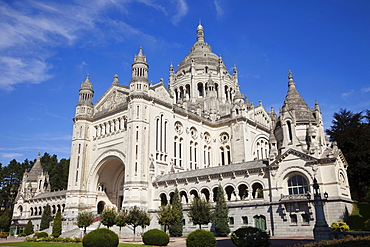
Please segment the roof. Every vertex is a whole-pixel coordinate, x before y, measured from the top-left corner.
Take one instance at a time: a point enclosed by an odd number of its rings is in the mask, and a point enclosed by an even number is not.
[[[40,158],[40,154],[39,153],[35,163],[31,169],[28,174],[28,178],[27,181],[29,182],[38,181],[39,176],[43,174],[43,168],[41,164]]]
[[[66,197],[66,194],[67,190],[62,190],[58,191],[48,192],[42,193],[37,195],[30,199],[33,200],[42,199],[46,198],[59,197]]]

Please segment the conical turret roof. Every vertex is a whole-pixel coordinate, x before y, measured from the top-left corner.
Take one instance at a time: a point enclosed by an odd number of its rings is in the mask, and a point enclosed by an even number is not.
[[[39,153],[37,158],[36,161],[33,166],[29,172],[28,176],[28,180],[29,182],[34,181],[38,181],[39,176],[43,174],[43,168],[41,164],[40,157],[40,153]]]

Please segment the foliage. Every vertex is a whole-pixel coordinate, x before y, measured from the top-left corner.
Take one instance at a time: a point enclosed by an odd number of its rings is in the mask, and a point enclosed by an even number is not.
[[[12,208],[9,208],[3,212],[0,217],[0,232],[3,231],[8,232],[11,223],[12,213],[13,212]]]
[[[26,241],[29,242],[54,242],[71,243],[81,243],[83,239],[74,237],[72,238],[55,238],[46,236],[46,237],[39,238],[33,237],[35,238],[29,238],[31,237],[26,238]],[[79,246],[81,246],[80,244]]]
[[[343,239],[325,240],[317,242],[313,242],[306,244],[293,245],[295,246],[293,247],[354,247],[352,246],[361,247],[366,247],[370,246],[370,236],[365,236],[367,237],[346,238]]]
[[[17,235],[20,237],[26,237],[27,236],[25,232],[23,232]]]
[[[64,159],[62,159],[58,162],[57,156],[55,155],[50,156],[48,153],[43,153],[45,154],[41,157],[40,158],[41,163],[43,166],[44,170],[48,172],[50,182],[51,190],[60,190],[67,189],[68,179],[69,168],[69,164],[70,160]]]
[[[79,212],[77,218],[77,226],[84,229],[84,233],[86,234],[86,228],[92,224],[94,219],[94,216],[92,212],[88,212],[84,211],[86,212]]]
[[[34,227],[31,221],[32,220],[29,220],[25,228],[24,232],[27,236],[33,234],[34,232]]]
[[[26,159],[23,163],[19,163],[14,158],[7,166],[3,166],[0,162],[0,205],[4,210],[11,209],[18,192],[18,189],[21,183],[23,177],[23,173],[31,168],[32,164]]]
[[[114,247],[118,246],[119,242],[119,239],[117,234],[110,230],[105,228],[100,228],[95,230],[94,230],[87,234],[86,234],[82,240],[83,247]]]
[[[121,232],[121,228],[127,225],[128,218],[128,214],[127,210],[121,210],[117,215],[115,219],[115,225],[119,227],[119,231]]]
[[[44,232],[37,232],[33,235],[37,238],[44,238],[48,237],[48,233]]]
[[[231,234],[231,239],[234,244],[238,247],[259,247],[270,246],[270,244],[269,240],[270,236],[264,231],[260,229],[253,227],[243,227],[238,229]]]
[[[352,205],[353,205],[353,208],[348,220],[348,224],[351,230],[370,230],[370,226],[365,222],[370,220],[370,207],[368,203],[364,202],[360,202],[354,201]]]
[[[167,246],[169,242],[169,237],[165,232],[158,229],[151,229],[143,234],[142,241],[143,239],[144,244],[149,245],[163,246]]]
[[[193,223],[199,225],[200,230],[201,229],[201,225],[204,224],[208,224],[212,220],[210,203],[204,200],[197,197],[196,196],[193,200],[189,210],[188,215]]]
[[[368,110],[357,113],[344,109],[340,109],[339,113],[334,113],[334,118],[332,121],[332,126],[325,131],[330,137],[330,141],[335,142],[343,153],[349,165],[347,170],[349,182],[352,194],[353,197],[363,199],[369,190],[370,182],[367,175],[370,171],[370,146],[369,142],[370,138],[370,111]]]
[[[40,231],[47,229],[50,227],[50,222],[52,221],[51,210],[50,206],[48,203],[44,208],[43,212],[42,213],[40,225]]]
[[[62,222],[61,211],[58,211],[54,220],[53,226],[52,229],[52,233],[51,235],[56,238],[60,236],[62,233]]]
[[[0,239],[5,238],[6,238],[10,235],[7,233],[0,233]]]
[[[226,236],[230,233],[229,220],[228,213],[229,211],[225,200],[225,196],[224,191],[221,185],[219,185],[217,190],[216,203],[215,212],[214,210],[213,220],[215,224],[215,229],[216,233],[220,236]]]
[[[115,224],[117,213],[115,208],[113,208],[105,207],[101,215],[101,223],[109,229],[109,228]]]
[[[350,229],[350,227],[346,224],[348,223],[342,222],[333,222],[331,225],[332,230],[335,231],[341,231],[339,232],[349,231]]]
[[[180,195],[178,190],[176,187],[172,200],[172,212],[176,217],[175,216],[175,221],[170,224],[169,225],[169,231],[170,235],[175,237],[179,237],[183,235],[183,210]]]
[[[215,236],[210,232],[202,229],[198,229],[198,230],[192,232],[187,236],[186,241],[186,246],[189,247],[215,247],[217,243]]]
[[[164,205],[160,206],[159,210],[157,213],[158,224],[166,226],[165,227],[165,232],[168,226],[176,223],[177,219],[177,214],[174,214],[173,211],[173,206],[170,204],[166,205]]]
[[[128,213],[127,222],[127,224],[132,226],[133,227],[134,239],[135,237],[136,231],[136,227],[139,226],[144,227],[149,225],[150,223],[150,218],[147,213],[143,210],[136,206],[132,207],[131,207]]]

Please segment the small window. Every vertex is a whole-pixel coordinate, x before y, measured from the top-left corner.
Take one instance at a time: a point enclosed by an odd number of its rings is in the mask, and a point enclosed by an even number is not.
[[[243,225],[247,225],[248,223],[248,217],[246,216],[242,216],[242,221]]]
[[[293,225],[297,225],[297,215],[293,214],[291,215],[290,216],[292,226]]]
[[[302,220],[303,224],[309,224],[310,218],[308,214],[302,214]]]
[[[229,217],[229,219],[230,225],[234,225],[234,217]]]

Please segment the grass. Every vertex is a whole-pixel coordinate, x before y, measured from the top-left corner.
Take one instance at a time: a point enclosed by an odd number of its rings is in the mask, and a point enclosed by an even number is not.
[[[370,236],[366,236],[368,237],[347,238],[343,239],[327,240],[300,245],[295,245],[292,247],[354,247],[352,246],[361,247],[369,247],[370,245]]]
[[[0,243],[0,246],[9,246],[28,247],[34,247],[32,246],[39,247],[52,247],[56,246],[71,247],[82,247],[82,244],[80,243],[65,243],[47,242],[10,242],[6,243]],[[132,247],[147,246],[149,245],[137,244],[131,244],[121,243],[117,246],[120,247]]]

